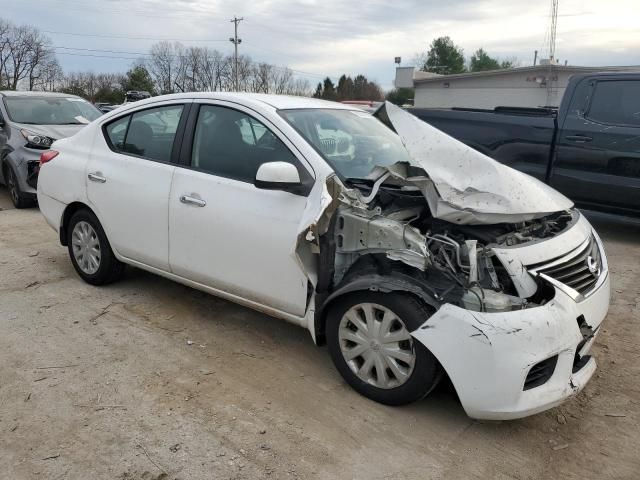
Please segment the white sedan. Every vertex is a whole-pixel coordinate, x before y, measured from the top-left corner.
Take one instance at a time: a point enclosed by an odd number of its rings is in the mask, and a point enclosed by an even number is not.
[[[595,360],[588,354],[609,306],[609,278],[606,259],[599,237],[568,199],[536,180],[485,157],[389,103],[373,116],[351,106],[305,98],[233,93],[196,93],[157,97],[124,106],[96,120],[73,137],[58,141],[42,155],[38,188],[39,207],[49,224],[57,231],[79,276],[93,286],[118,280],[126,263],[306,327],[317,344],[325,343],[338,370],[355,391],[390,406],[416,401],[429,393],[444,374],[449,376],[468,415],[476,418],[505,419],[526,416],[557,405],[583,388],[595,371]]]

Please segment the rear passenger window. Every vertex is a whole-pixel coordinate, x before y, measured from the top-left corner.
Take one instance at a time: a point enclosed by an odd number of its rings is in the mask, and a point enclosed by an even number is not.
[[[131,116],[127,116],[111,123],[106,127],[106,131],[112,146],[117,150],[123,150],[125,137]]]
[[[636,80],[617,80],[615,81],[605,81],[597,82],[587,117],[598,122],[615,125],[640,126],[640,81]]]
[[[181,104],[144,110],[117,120],[106,127],[106,132],[113,149],[122,153],[135,155],[153,160],[166,162],[170,161],[176,132],[179,124],[183,109]]]
[[[260,165],[269,162],[281,161],[291,163],[298,167],[296,158],[281,140],[276,137],[264,124],[240,111],[218,106],[202,105],[200,109],[194,137],[191,166],[195,168],[219,176],[254,183],[257,171]]]

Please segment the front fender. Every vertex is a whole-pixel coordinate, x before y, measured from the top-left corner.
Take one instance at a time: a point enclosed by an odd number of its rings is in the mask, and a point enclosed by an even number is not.
[[[442,305],[442,300],[435,291],[423,282],[409,275],[398,272],[393,272],[388,275],[382,275],[373,273],[369,273],[355,276],[347,279],[320,304],[316,309],[314,317],[314,329],[316,342],[320,343],[324,336],[326,321],[326,315],[331,304],[338,298],[349,293],[368,290],[374,292],[382,292],[387,293],[395,291],[402,291],[416,296],[436,310]]]

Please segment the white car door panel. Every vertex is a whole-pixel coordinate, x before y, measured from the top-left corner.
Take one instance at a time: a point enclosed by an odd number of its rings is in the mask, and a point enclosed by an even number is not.
[[[94,154],[88,163],[87,172],[87,195],[100,220],[112,246],[120,255],[168,271],[168,226],[167,221],[168,195],[175,166],[115,153],[102,151]],[[97,179],[90,177],[102,177]]]
[[[174,176],[169,205],[170,247],[170,260],[172,273],[294,315],[303,316],[306,304],[307,279],[296,259],[295,252],[298,225],[306,205],[306,198],[281,191],[261,190],[248,183],[178,167]],[[196,199],[203,203],[185,202],[184,196]]]
[[[258,189],[253,183],[260,164],[277,161],[293,163],[306,181],[314,182],[311,175],[300,163],[286,144],[270,130],[264,122],[256,119],[253,112],[234,106],[203,104],[192,114],[198,118],[192,133],[184,136],[183,159],[190,166],[176,167],[169,200],[170,264],[172,273],[292,315],[303,316],[307,305],[308,282],[295,254],[299,224],[305,210],[307,197],[279,190]]]

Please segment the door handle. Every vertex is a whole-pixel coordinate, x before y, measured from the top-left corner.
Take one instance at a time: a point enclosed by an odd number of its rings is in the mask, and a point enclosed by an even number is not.
[[[569,135],[565,137],[566,140],[574,142],[581,143],[592,142],[593,138],[588,136],[582,135]]]
[[[102,176],[97,173],[89,173],[88,175],[88,179],[92,181],[100,183],[104,183],[106,182],[106,178]]]
[[[199,207],[203,207],[206,206],[206,201],[201,199],[186,195],[181,195],[180,197],[180,201],[185,204],[189,204],[194,205]]]

